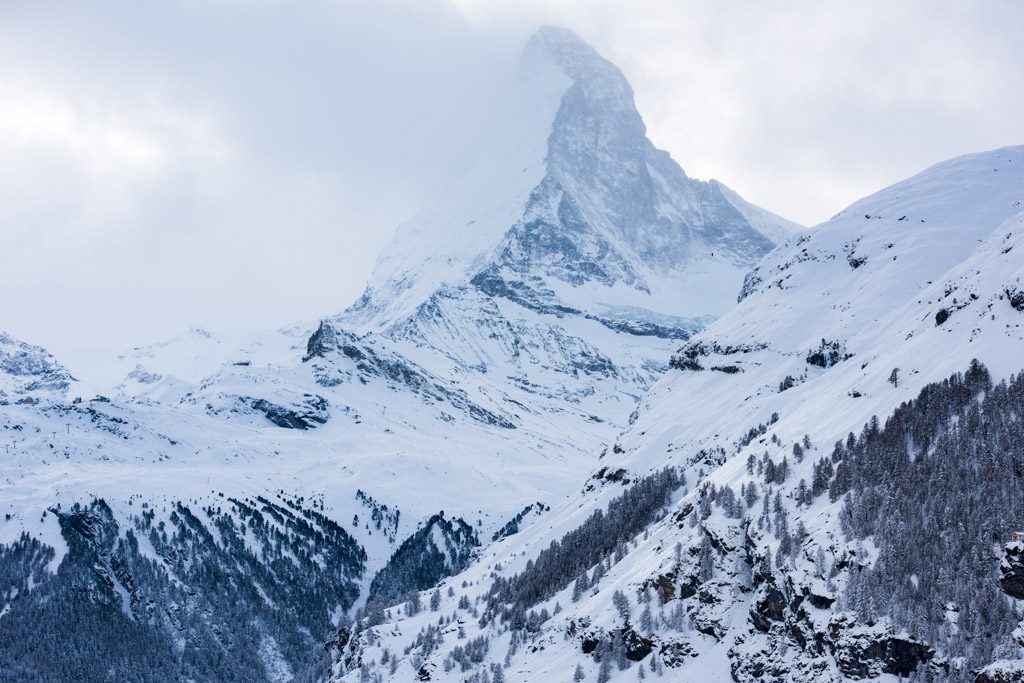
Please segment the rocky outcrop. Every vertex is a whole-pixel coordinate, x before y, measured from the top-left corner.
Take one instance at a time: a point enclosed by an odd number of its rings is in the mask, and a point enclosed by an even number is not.
[[[1000,588],[1009,596],[1016,599],[1024,599],[1024,543],[1015,542],[1007,544],[1000,568]]]
[[[1024,682],[1024,660],[1020,659],[1013,660],[999,660],[987,666],[979,673],[975,679],[975,683],[1020,683]]]
[[[252,399],[251,407],[262,414],[272,423],[281,428],[304,430],[312,428],[326,423],[328,419],[327,402],[322,396],[306,395],[302,404],[298,406],[287,407],[279,405],[263,399]]]
[[[784,621],[787,608],[787,597],[774,581],[769,581],[759,588],[759,595],[754,599],[750,611],[750,620],[754,627],[761,632],[768,632],[771,628],[773,622],[780,623]]]
[[[628,660],[636,662],[641,661],[649,655],[653,648],[653,641],[642,636],[631,628],[624,628],[621,634],[625,655]]]
[[[834,650],[835,661],[843,674],[851,678],[867,678],[888,674],[906,677],[934,658],[936,652],[926,644],[909,636],[896,632],[884,621],[874,624],[860,624],[852,614],[838,614],[829,622],[828,631]]]
[[[1010,303],[1011,307],[1018,311],[1024,312],[1024,289],[1018,288],[1007,288],[1005,293],[1008,301]]]
[[[307,350],[305,355],[302,360],[306,362],[316,357],[324,358],[329,352],[336,350],[338,342],[338,336],[336,330],[328,323],[321,321],[319,327],[310,337],[307,343]]]
[[[373,378],[381,379],[393,388],[408,389],[430,403],[446,402],[479,422],[507,429],[515,429],[516,425],[504,415],[486,408],[471,399],[466,391],[399,354],[392,351],[382,342],[370,335],[361,337],[337,328],[326,322],[321,322],[320,326],[307,342],[307,351],[304,361],[312,361],[314,378],[322,387],[333,387],[355,378],[364,385]],[[349,363],[354,364],[355,372],[351,372]]]
[[[42,392],[60,394],[64,394],[76,380],[66,368],[62,365],[44,348],[26,343],[0,332],[0,400],[6,399],[12,401],[21,396]]]
[[[1012,542],[1005,546],[1004,555],[1000,567],[1000,586],[1004,593],[1015,599],[1024,599],[1024,542]],[[990,664],[980,671],[975,679],[975,683],[1017,683],[1024,682],[1024,659],[1001,659]],[[1013,631],[1012,636],[1019,647],[1024,647],[1024,621]]]

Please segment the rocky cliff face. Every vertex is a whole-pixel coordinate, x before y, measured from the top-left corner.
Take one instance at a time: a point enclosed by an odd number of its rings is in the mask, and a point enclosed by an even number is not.
[[[1008,544],[1005,548],[1005,553],[1000,566],[1000,588],[1009,596],[1018,600],[1024,599],[1024,543],[1015,542]]]
[[[74,591],[62,578],[62,569],[92,596],[74,607],[86,633],[122,632],[124,640],[109,656],[76,640],[83,665],[72,678],[96,678],[95,671],[114,671],[118,677],[275,680],[301,674],[297,653],[374,592],[389,603],[470,566],[485,539],[518,537],[548,522],[555,503],[583,487],[628,480],[617,468],[586,480],[645,392],[666,370],[671,351],[732,305],[746,269],[796,226],[752,206],[721,185],[693,180],[649,141],[623,74],[571,32],[548,28],[533,37],[523,55],[523,79],[508,126],[467,177],[401,229],[379,261],[365,294],[352,308],[315,326],[304,325],[233,340],[198,328],[164,344],[135,348],[120,357],[127,378],[107,396],[75,403],[66,393],[73,378],[43,349],[0,337],[0,480],[14,483],[0,527],[0,560],[10,608],[0,620],[0,640],[29,642],[28,615]],[[86,545],[53,509],[103,519],[86,527],[104,530],[100,541]],[[44,666],[21,661],[21,679],[60,677]],[[119,657],[133,648],[155,660],[137,669]],[[483,645],[465,646],[459,661],[479,660]],[[38,581],[42,559],[57,579]],[[636,657],[648,639],[628,637]],[[114,559],[132,570],[117,574]]]
[[[524,78],[529,82],[542,81],[548,85],[526,90],[524,96],[534,99],[538,125],[524,126],[508,143],[523,154],[525,168],[508,178],[498,160],[487,166],[500,176],[479,181],[503,186],[507,199],[488,198],[487,206],[467,201],[454,208],[447,199],[401,227],[383,254],[364,296],[340,319],[344,327],[380,331],[401,323],[436,291],[479,287],[491,296],[502,296],[534,310],[656,324],[675,319],[676,338],[692,332],[694,321],[721,313],[745,272],[783,236],[797,229],[796,225],[750,205],[719,184],[692,180],[666,153],[656,149],[647,138],[645,125],[636,109],[631,88],[620,71],[569,30],[546,27],[532,37],[523,55]]]
[[[994,662],[979,671],[974,683],[1019,683],[1024,680],[1024,658],[1019,657],[1024,646],[1024,621],[1012,633],[1012,646],[1006,642],[1003,653],[1012,655]],[[1005,546],[1003,559],[1000,565],[1000,586],[1007,595],[1015,600],[1024,599],[1024,543],[1012,542]],[[1012,652],[1006,653],[1007,648]]]
[[[76,380],[53,356],[42,347],[31,345],[0,332],[0,401],[36,400],[42,395],[64,395]]]
[[[1009,349],[1024,344],[1012,295],[1021,274],[1021,241],[1024,237],[1024,149],[1013,147],[951,160],[851,206],[831,221],[785,242],[750,272],[737,307],[681,345],[667,374],[646,395],[580,495],[546,513],[548,520],[482,550],[480,561],[444,584],[456,593],[440,610],[454,613],[452,623],[430,621],[431,640],[386,668],[366,664],[358,673],[335,661],[334,678],[348,681],[369,673],[392,681],[426,666],[433,680],[493,676],[493,666],[538,677],[578,670],[588,679],[636,678],[639,657],[645,674],[679,680],[843,680],[892,676],[964,680],[1007,646],[1018,618],[999,590],[990,545],[1024,517],[1018,494],[1024,441],[1017,416],[1024,397],[1019,360]],[[609,516],[625,486],[668,464],[685,480],[656,519],[577,568],[575,535],[598,513]],[[369,632],[354,630],[347,647],[370,663],[427,633],[427,618],[399,616]],[[488,642],[487,652],[464,669],[448,638],[461,620],[467,638]]]

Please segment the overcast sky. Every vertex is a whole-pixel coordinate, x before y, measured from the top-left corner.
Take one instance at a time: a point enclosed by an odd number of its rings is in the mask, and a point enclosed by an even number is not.
[[[1024,49],[1021,45],[1024,5],[1020,0],[863,0],[855,2],[684,0],[372,0],[196,0],[73,2],[0,0],[0,328],[63,353],[84,347],[118,350],[172,336],[192,325],[227,331],[274,327],[341,311],[360,293],[377,252],[396,226],[466,169],[498,110],[522,43],[537,25],[552,23],[573,28],[626,73],[655,144],[669,151],[690,176],[719,179],[752,201],[805,225],[820,222],[861,196],[956,154],[1024,142]]]

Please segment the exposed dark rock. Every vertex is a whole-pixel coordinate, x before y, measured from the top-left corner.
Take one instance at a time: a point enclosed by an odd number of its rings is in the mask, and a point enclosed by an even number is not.
[[[1024,312],[1024,289],[1017,290],[1008,288],[1006,291],[1006,295],[1011,307],[1018,311]]]
[[[712,637],[717,640],[721,638],[722,634],[719,632],[720,628],[720,625],[707,622],[695,623],[695,629],[699,632]]]
[[[693,575],[683,580],[679,585],[676,594],[681,599],[686,599],[692,597],[697,594],[699,587],[699,579]]]
[[[648,585],[655,588],[659,595],[662,604],[666,603],[674,597],[675,593],[674,573],[668,573],[652,579]]]
[[[250,404],[253,409],[263,414],[271,422],[281,428],[305,430],[327,422],[327,400],[320,396],[307,396],[303,404],[304,410],[300,411],[295,408],[285,407],[268,401],[264,399],[253,399]]]
[[[756,598],[750,609],[750,618],[753,625],[758,631],[767,632],[771,629],[771,622],[780,622],[784,621],[787,604],[786,596],[773,580],[769,580],[762,589],[760,597]]]
[[[315,357],[324,357],[329,352],[337,349],[337,333],[333,327],[321,320],[318,328],[309,339],[307,343],[307,352],[302,361],[305,362]]]
[[[807,594],[807,599],[810,604],[816,608],[821,609],[829,609],[835,601],[834,597],[819,594],[812,591]]]
[[[652,336],[666,339],[687,340],[702,327],[696,322],[689,328],[672,327],[644,321],[612,319],[588,315],[586,317],[600,323],[606,327],[618,332],[623,332],[637,336]]]
[[[699,603],[706,605],[713,605],[721,603],[721,597],[717,590],[718,586],[710,586],[704,585],[697,592],[697,598]]]
[[[470,399],[464,390],[451,386],[402,356],[382,350],[346,332],[336,330],[326,323],[322,323],[320,329],[310,338],[306,360],[335,351],[354,362],[363,382],[370,377],[378,377],[390,382],[403,385],[430,401],[445,401],[464,412],[477,421],[509,429],[515,429],[516,425],[505,417],[483,407]],[[331,366],[318,361],[315,372],[318,383],[325,386],[331,386],[338,383],[337,377],[330,372]]]
[[[808,352],[805,360],[809,364],[823,368],[827,368],[833,366],[842,361],[851,358],[853,354],[846,352],[845,346],[840,341],[829,341],[822,339],[819,347]]]
[[[659,653],[665,666],[671,668],[679,667],[689,658],[697,656],[697,654],[687,641],[673,641],[662,644],[659,649]]]
[[[695,359],[674,357],[670,362],[670,367],[677,370],[700,371],[705,369]]]
[[[698,358],[707,357],[713,355],[728,356],[740,354],[746,354],[766,348],[765,344],[759,343],[733,346],[729,345],[722,346],[717,343],[700,342],[687,345],[671,358],[669,364],[669,368],[684,370],[702,370],[703,366],[698,362]],[[721,368],[714,368],[724,372],[730,372]],[[734,366],[721,366],[725,368]]]
[[[851,615],[843,614],[833,618],[828,626],[832,642],[834,658],[842,673],[850,678],[865,678],[874,677],[884,673],[906,677],[931,660],[936,652],[926,644],[915,639],[894,634],[891,630],[880,625],[870,627],[859,624]]]
[[[694,576],[684,577],[677,586],[675,573],[670,571],[645,582],[645,587],[653,588],[657,591],[662,604],[666,603],[675,598],[686,599],[696,595],[700,586],[700,580]]]
[[[949,319],[950,315],[950,311],[946,308],[942,308],[935,314],[935,325],[940,326]]]
[[[593,478],[610,482],[628,484],[630,481],[627,470],[620,468],[611,469],[607,467],[603,467],[595,474]],[[617,453],[623,452],[620,447],[617,451],[613,446],[613,451]]]
[[[597,648],[600,643],[599,639],[591,637],[581,639],[581,649],[584,654],[590,654],[594,652]]]
[[[1008,595],[1016,599],[1024,599],[1024,543],[1017,542],[1008,544],[1005,548],[1004,556],[1000,568],[1000,588]]]
[[[1000,660],[989,665],[980,671],[975,679],[975,683],[1024,683],[1024,660]]]
[[[631,628],[625,628],[621,635],[626,658],[635,662],[641,661],[649,655],[653,648],[653,641],[643,637]]]

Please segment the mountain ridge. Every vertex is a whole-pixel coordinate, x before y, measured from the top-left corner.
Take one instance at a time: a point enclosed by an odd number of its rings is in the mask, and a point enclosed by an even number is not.
[[[855,456],[881,435],[895,410],[912,415],[944,392],[962,396],[958,385],[995,386],[995,397],[1022,370],[1017,349],[1024,348],[1021,243],[1024,238],[1024,147],[1014,146],[952,159],[853,204],[830,221],[788,239],[753,270],[739,304],[682,345],[670,370],[647,393],[583,493],[552,509],[547,527],[533,526],[486,549],[477,565],[450,579],[456,595],[440,607],[458,620],[477,616],[455,604],[485,605],[488,613],[510,616],[480,620],[465,636],[487,640],[490,653],[468,671],[526,678],[566,675],[577,667],[587,679],[637,677],[632,667],[680,680],[848,680],[852,677],[925,676],[924,680],[960,680],[995,657],[992,639],[959,640],[946,625],[955,613],[970,634],[982,618],[968,602],[939,603],[944,611],[926,610],[895,582],[907,580],[899,569],[920,557],[992,576],[998,563],[984,560],[989,534],[1007,534],[1005,527],[961,538],[950,527],[917,529],[926,545],[963,547],[969,558],[929,555],[925,544],[909,555],[880,555],[880,544],[851,525],[889,500],[865,499],[848,483]],[[567,573],[546,598],[528,604],[521,623],[500,588],[520,576],[533,576],[542,550],[559,547],[571,558],[570,534],[614,501],[624,482],[642,481],[668,465],[686,479],[659,518],[581,574]],[[368,664],[369,672],[391,681],[416,672],[444,681],[460,668],[461,655],[445,643],[433,650],[413,647],[394,672]],[[331,661],[332,680],[355,680],[343,657],[358,653],[368,662],[403,638],[364,646],[359,625]],[[942,489],[950,504],[970,506],[972,491],[999,484],[972,481],[968,472]],[[411,639],[433,616],[392,616],[370,639],[396,628]],[[885,548],[915,542],[880,519]],[[993,578],[977,597],[979,604],[998,604],[998,584]],[[857,486],[901,486],[912,474],[889,481],[872,480]],[[1006,635],[1017,623],[1010,619],[986,628]],[[872,603],[872,589],[891,598]],[[868,459],[857,467],[884,468]],[[1019,451],[1002,456],[1019,463]]]

